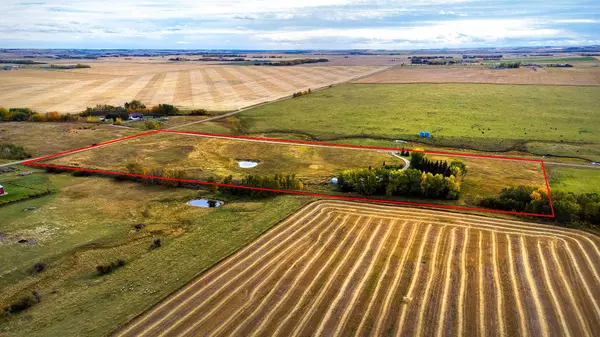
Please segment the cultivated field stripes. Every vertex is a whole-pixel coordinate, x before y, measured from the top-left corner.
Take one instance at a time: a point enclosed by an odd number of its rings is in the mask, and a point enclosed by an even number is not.
[[[61,96],[70,94],[78,91],[95,82],[96,81],[78,81],[67,84],[61,84],[60,87],[54,87],[49,90],[45,90],[39,94],[35,95],[30,94],[28,101],[30,106],[47,106],[48,104],[53,105],[58,104],[55,102],[53,103],[54,99]]]
[[[51,111],[76,111],[78,106],[87,106],[89,102],[93,100],[95,96],[101,95],[110,90],[117,85],[122,82],[126,80],[126,77],[119,77],[107,81],[87,91],[82,92],[78,95],[72,96],[73,97],[48,109]]]
[[[8,78],[6,82],[0,85],[0,104],[7,106],[25,106],[45,112],[54,110],[64,113],[80,112],[90,105],[100,104],[121,105],[125,102],[136,99],[148,106],[159,104],[172,104],[184,109],[203,108],[210,110],[229,110],[242,108],[288,96],[295,92],[319,88],[351,80],[381,70],[381,68],[370,66],[261,67],[218,65],[213,64],[191,67],[171,68],[167,71],[145,72],[134,75],[126,70],[118,75],[106,76],[100,79],[95,74],[61,72],[62,78],[50,81],[32,76],[31,78]]]
[[[301,268],[300,276],[295,278],[294,283],[289,287],[293,289],[302,276],[325,251],[336,237],[340,234],[349,217],[348,213],[340,224],[334,222],[330,222],[337,227],[332,235],[328,237],[326,241],[321,245],[320,249],[315,252],[314,250],[306,250],[305,253],[296,261],[302,261],[311,254],[312,256]],[[261,301],[259,305],[254,308],[245,319],[237,322],[237,327],[229,334],[235,336],[240,335],[240,331],[251,319],[255,319],[257,313],[264,309],[269,302],[277,293],[276,289],[278,289],[287,278],[295,269],[289,268],[282,276],[277,283],[273,286],[273,290],[265,297]],[[209,336],[214,336],[219,334],[231,324],[235,320],[240,318],[236,314],[250,307],[252,303],[248,301],[246,306],[245,306],[231,316],[228,320],[224,322],[215,330]],[[270,307],[272,313],[276,311],[279,307]],[[352,232],[355,227],[354,227],[347,232],[348,233]],[[282,303],[281,300],[278,304]]]
[[[148,314],[154,314],[162,316],[167,314],[173,309],[168,306],[177,300],[181,297],[186,297],[188,291],[202,289],[215,283],[220,279],[226,277],[228,268],[233,269],[258,256],[265,253],[261,250],[274,244],[273,249],[288,241],[284,239],[282,242],[277,243],[278,239],[294,234],[310,224],[308,221],[303,226],[297,224],[301,223],[311,216],[324,214],[328,209],[326,204],[320,204],[315,207],[298,212],[278,225],[277,229],[269,233],[270,235],[264,236],[254,242],[243,251],[236,255],[236,259],[228,259],[224,263],[220,264],[188,285],[176,294],[153,308]],[[138,320],[119,333],[119,335],[128,335],[130,332],[132,336],[138,335],[136,328],[144,324],[146,320],[142,318]],[[219,275],[211,281],[210,278],[224,269],[224,274]]]
[[[211,309],[203,318],[189,325],[183,324],[182,326],[188,328],[183,331],[174,331],[169,335],[195,335],[194,329],[197,327],[220,309],[225,302],[235,296],[236,290],[228,294],[225,299],[214,305],[210,305]],[[266,284],[270,277],[275,274],[280,266],[287,266],[293,263],[286,263],[283,258],[278,264],[273,264],[275,267],[269,274],[263,275],[261,273],[259,278],[264,280],[256,285],[251,285],[251,283],[255,278],[250,278],[244,281],[241,286],[237,287],[237,291],[246,287],[249,289],[253,288],[256,291],[260,289],[261,285]],[[312,242],[311,246],[307,248],[301,247],[297,250],[297,253],[305,252],[316,248],[320,244],[320,240],[331,226],[327,225],[324,231],[320,232],[316,240],[311,240],[307,237],[308,241],[305,244]],[[328,220],[331,218],[326,218],[314,227],[319,227]],[[329,221],[329,224],[334,223],[340,216],[336,216],[333,221]],[[292,257],[296,260],[295,254],[289,254],[286,258]],[[197,310],[200,306],[196,306],[193,310]],[[346,216],[342,224],[346,221],[347,217]],[[176,323],[181,324],[181,320]],[[252,297],[249,298],[251,301]],[[208,300],[204,302],[207,303]],[[274,263],[275,261],[270,262]]]
[[[591,262],[596,262],[597,237],[576,230],[564,230],[536,224],[439,211],[335,201],[318,201],[294,214],[250,245],[213,268],[123,329],[118,336],[380,336],[384,335],[439,336],[453,335],[476,336],[595,336],[600,334],[600,315],[596,295],[600,290],[592,268],[583,256],[587,252]]]
[[[242,75],[241,77],[247,81],[253,81],[261,86],[266,90],[273,94],[277,94],[278,95],[286,91],[291,90],[289,84],[281,82],[285,84],[282,86],[273,82],[273,77],[267,75],[263,72],[251,68],[243,67],[239,67],[235,69],[238,73]]]
[[[205,70],[205,74],[209,77],[208,82],[214,84],[215,89],[219,88],[218,89],[219,94],[223,100],[221,103],[223,109],[227,109],[232,105],[236,103],[244,101],[244,100],[240,95],[220,73],[216,68],[209,68]]]
[[[168,72],[165,76],[157,91],[154,94],[150,101],[149,100],[150,105],[167,104],[172,104],[175,92],[177,81],[179,77],[179,72]]]
[[[152,77],[142,89],[135,95],[134,99],[140,101],[145,104],[147,102],[149,103],[157,92],[158,88],[162,83],[165,77],[166,77],[166,73],[155,73]]]
[[[217,98],[211,93],[212,88],[210,83],[207,81],[205,81],[205,75],[203,71],[190,71],[190,75],[192,96],[192,104],[195,106],[209,106],[215,103]]]
[[[139,77],[128,87],[121,91],[115,96],[110,100],[104,103],[106,104],[116,106],[122,105],[125,102],[138,95],[142,89],[146,87],[154,75],[144,75]]]
[[[237,273],[235,277],[229,279],[215,291],[211,291],[211,295],[203,299],[197,291],[194,296],[190,297],[174,308],[174,312],[179,308],[184,308],[185,303],[198,299],[198,301],[184,309],[186,313],[183,317],[179,318],[173,317],[169,320],[165,320],[165,324],[157,329],[158,336],[172,335],[177,336],[185,335],[194,328],[196,324],[202,323],[204,317],[198,322],[182,326],[187,329],[184,332],[176,330],[169,334],[169,332],[180,326],[189,316],[193,320],[192,315],[206,303],[213,299],[216,299],[218,294],[223,293],[228,293],[231,297],[231,293],[226,290],[227,286],[239,280],[244,280],[243,275],[253,266],[261,266],[255,273],[262,276],[262,271],[267,271],[269,267],[273,266],[290,251],[295,248],[304,239],[317,230],[318,226],[314,226],[310,231],[305,233],[298,239],[290,244],[289,246],[285,247],[273,257],[268,259],[270,261],[265,264],[256,261],[244,270]],[[219,306],[212,306],[211,310],[205,317],[213,313]],[[245,280],[242,287],[250,281]],[[331,213],[329,213],[326,219],[330,217]],[[297,250],[301,251],[302,249]]]

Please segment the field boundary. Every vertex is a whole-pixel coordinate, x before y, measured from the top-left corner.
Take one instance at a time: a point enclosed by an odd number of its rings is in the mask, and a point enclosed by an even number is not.
[[[265,137],[241,136],[170,130],[157,130],[130,136],[111,140],[76,149],[61,152],[25,161],[21,163],[27,166],[85,172],[113,176],[122,176],[145,179],[150,179],[211,186],[226,187],[287,194],[308,196],[332,199],[376,203],[442,209],[451,209],[465,211],[474,211],[515,215],[554,218],[555,214],[547,175],[543,160],[523,158],[448,152],[444,151],[404,150],[410,152],[421,152],[434,155],[440,155],[454,157],[462,157],[509,161],[515,161],[540,163],[548,193],[549,203],[551,214],[521,212],[500,210],[454,205],[448,205],[361,197],[357,197],[302,191],[265,188],[205,181],[193,179],[184,179],[129,173],[117,171],[60,165],[54,165],[40,162],[47,160],[120,142],[155,134],[163,133],[225,139],[240,140],[267,143],[299,145],[317,147],[331,147],[360,150],[366,150],[384,152],[397,152],[401,149],[396,148],[332,143],[313,141],[282,139]]]

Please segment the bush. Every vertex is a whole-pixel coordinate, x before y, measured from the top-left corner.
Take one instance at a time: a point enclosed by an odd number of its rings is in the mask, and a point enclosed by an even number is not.
[[[101,275],[105,275],[113,272],[117,269],[122,267],[125,265],[125,261],[121,259],[120,259],[115,262],[112,262],[108,264],[102,265],[98,265],[96,268],[97,272]]]
[[[44,271],[47,267],[46,263],[38,262],[36,263],[35,263],[33,267],[34,271],[39,273],[40,272]]]
[[[155,130],[160,129],[161,126],[160,123],[157,122],[153,120],[149,120],[145,121],[145,128],[149,130]]]
[[[123,122],[121,118],[119,117],[115,118],[115,119],[113,124],[116,125],[123,125]]]
[[[22,298],[18,301],[5,308],[4,311],[8,313],[13,314],[19,313],[35,305],[36,304],[40,303],[41,298],[38,292],[34,291],[32,295],[26,296]]]
[[[32,154],[30,153],[21,146],[8,143],[0,144],[0,159],[20,160],[25,159],[31,158]]]
[[[161,247],[161,239],[157,239],[153,240],[152,245],[151,243],[150,249],[156,249]]]
[[[195,116],[201,116],[208,115],[208,111],[205,109],[195,109],[190,112],[190,115]]]

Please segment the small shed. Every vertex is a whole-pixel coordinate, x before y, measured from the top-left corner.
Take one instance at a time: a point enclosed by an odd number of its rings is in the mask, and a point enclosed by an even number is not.
[[[6,194],[3,186],[1,184],[0,187],[0,196],[4,195],[5,194]]]

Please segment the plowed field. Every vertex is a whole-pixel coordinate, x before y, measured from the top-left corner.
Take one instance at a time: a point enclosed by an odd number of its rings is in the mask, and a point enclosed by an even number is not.
[[[452,336],[600,336],[600,275],[600,239],[587,233],[527,223],[428,210],[328,201],[320,201],[305,207],[249,246],[208,271],[118,332],[118,336]]]

